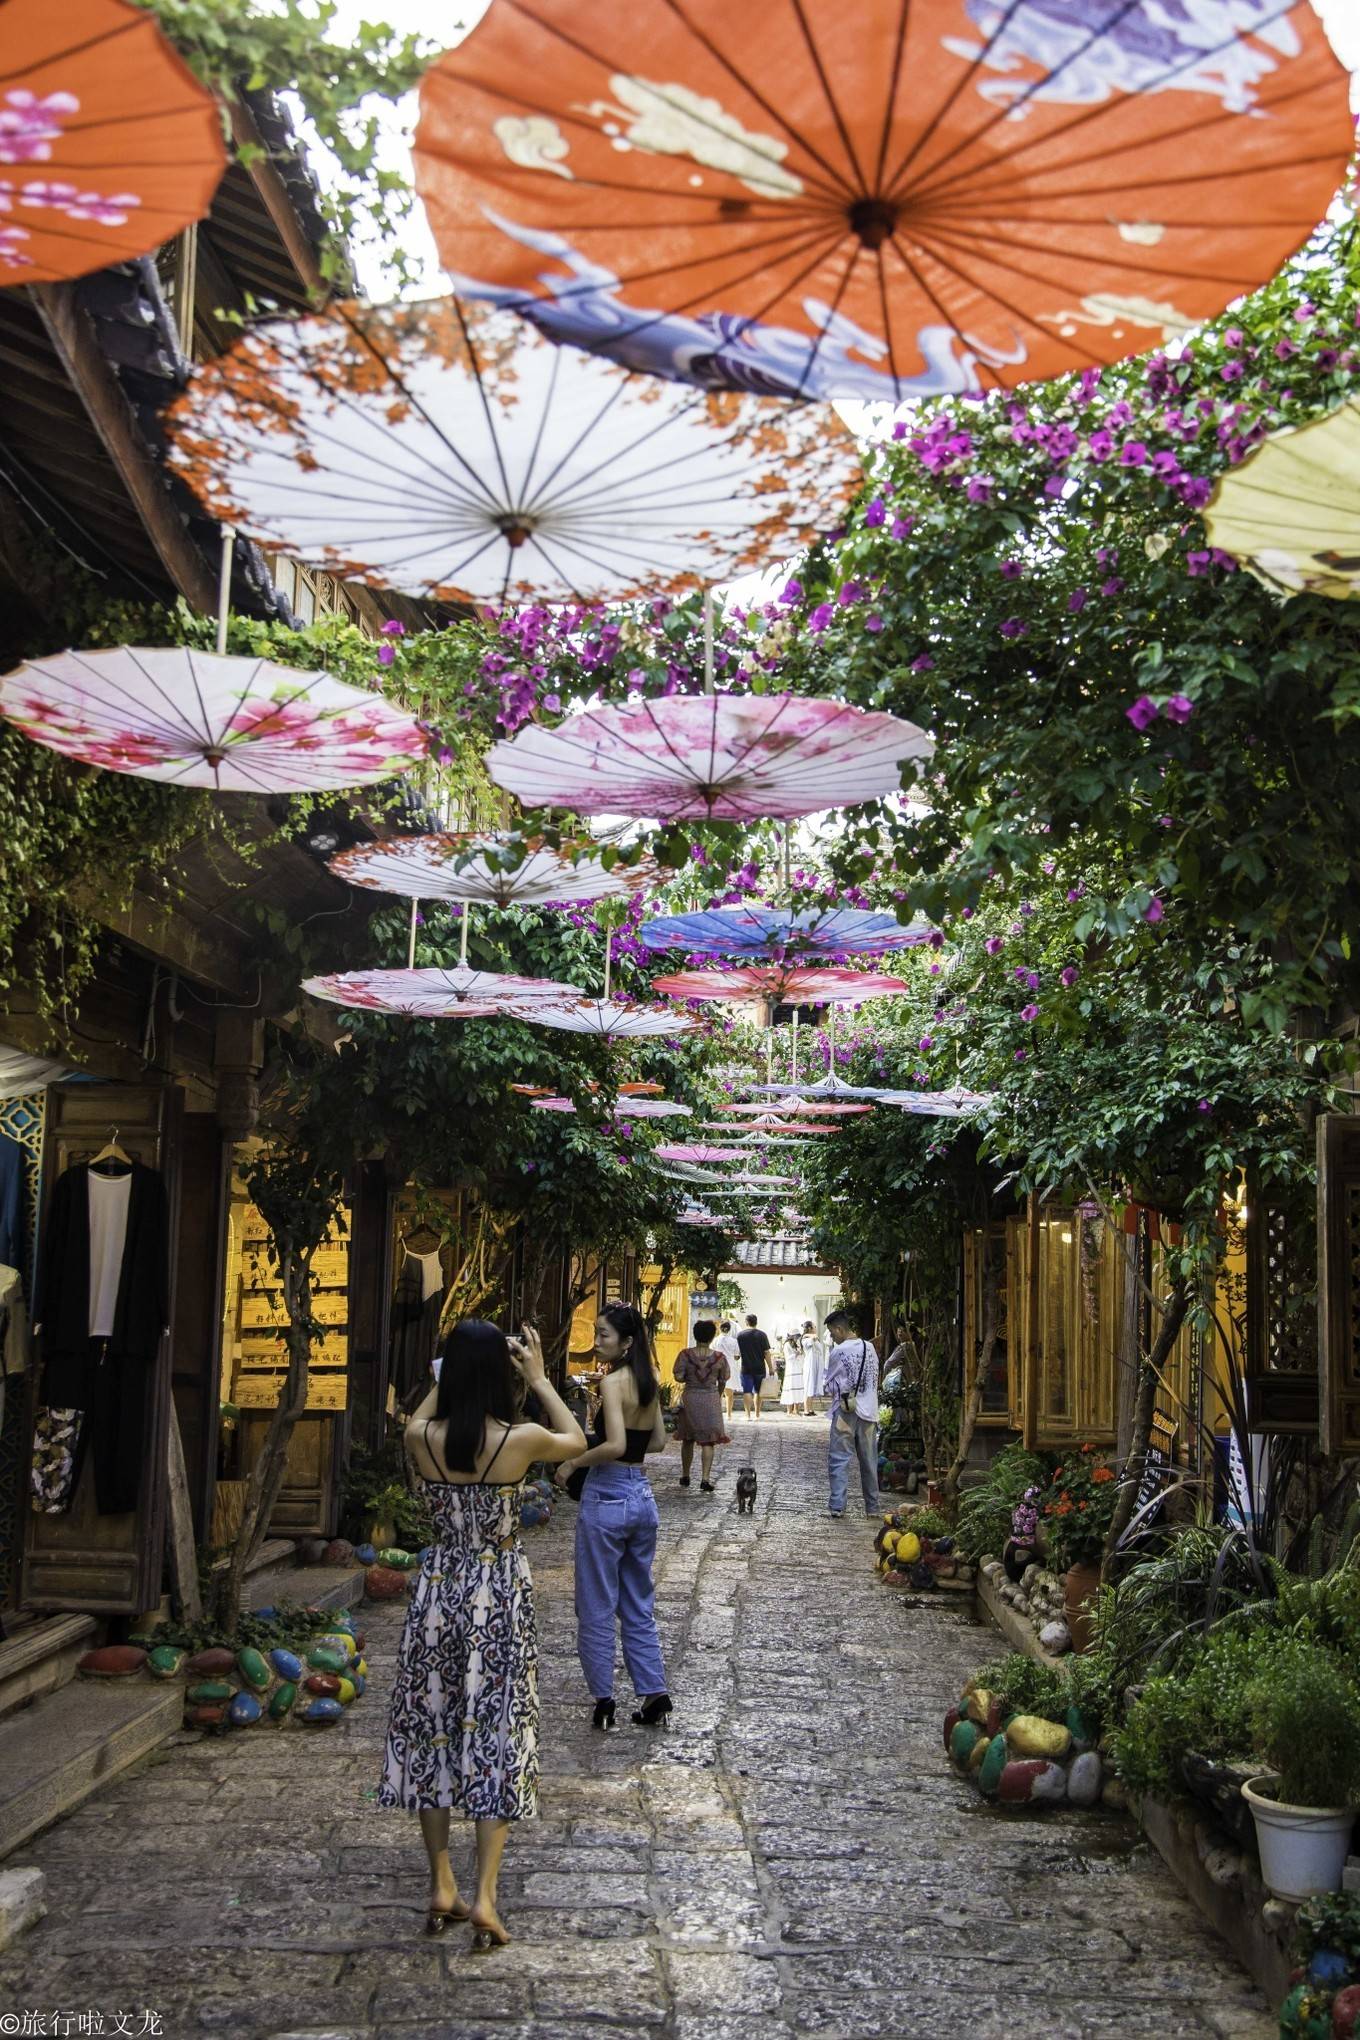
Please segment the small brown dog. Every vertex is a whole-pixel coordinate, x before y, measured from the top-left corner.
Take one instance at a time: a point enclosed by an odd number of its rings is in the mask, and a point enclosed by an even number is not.
[[[754,1466],[742,1467],[738,1472],[736,1483],[736,1496],[739,1514],[753,1514],[757,1490],[757,1475]]]

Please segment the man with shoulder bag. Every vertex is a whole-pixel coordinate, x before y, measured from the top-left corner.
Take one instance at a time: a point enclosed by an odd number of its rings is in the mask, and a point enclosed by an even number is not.
[[[845,1515],[851,1455],[857,1458],[866,1517],[876,1519],[879,1513],[878,1472],[878,1409],[879,1357],[872,1342],[857,1334],[854,1314],[842,1306],[830,1313],[825,1324],[833,1343],[827,1362],[825,1389],[831,1399],[828,1462],[830,1515],[836,1519]]]

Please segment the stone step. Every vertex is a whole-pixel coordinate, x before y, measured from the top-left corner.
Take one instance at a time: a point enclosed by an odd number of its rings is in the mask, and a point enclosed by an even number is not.
[[[140,1677],[126,1682],[78,1680],[40,1698],[30,1707],[0,1721],[0,1860],[178,1732],[183,1718],[183,1686],[177,1681],[163,1685]]]
[[[365,1568],[355,1563],[335,1566],[290,1566],[273,1568],[252,1574],[245,1583],[243,1602],[250,1609],[286,1602],[337,1610],[358,1609],[364,1600]]]
[[[15,1634],[0,1642],[0,1718],[67,1683],[74,1677],[77,1659],[100,1639],[105,1625],[93,1616],[62,1612],[19,1625]]]

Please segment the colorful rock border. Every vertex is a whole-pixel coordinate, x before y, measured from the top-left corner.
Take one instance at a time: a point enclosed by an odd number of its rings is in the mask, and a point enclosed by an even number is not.
[[[913,1509],[899,1508],[886,1517],[875,1541],[876,1568],[886,1583],[927,1590],[946,1583],[966,1585],[972,1582],[972,1569],[958,1559],[952,1538],[923,1536],[912,1527]]]
[[[971,1778],[983,1798],[1007,1807],[1125,1808],[1128,1800],[1122,1786],[1109,1770],[1078,1708],[1070,1706],[1062,1723],[1008,1710],[998,1698],[973,1681],[965,1687],[958,1705],[944,1716],[944,1748],[956,1773]]]
[[[85,1654],[76,1665],[77,1674],[85,1679],[125,1679],[143,1676],[166,1682],[179,1679],[184,1684],[185,1726],[219,1733],[266,1723],[278,1728],[287,1724],[328,1725],[364,1694],[369,1669],[362,1655],[364,1640],[348,1610],[334,1614],[330,1631],[307,1638],[296,1650],[281,1645],[264,1651],[248,1645],[235,1649],[225,1644],[209,1646],[193,1653],[165,1644],[146,1649],[132,1644],[102,1646]]]

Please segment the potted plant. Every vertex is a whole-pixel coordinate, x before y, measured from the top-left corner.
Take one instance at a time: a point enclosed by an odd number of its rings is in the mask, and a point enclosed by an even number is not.
[[[1294,1901],[1339,1889],[1348,1854],[1360,1787],[1360,1694],[1335,1656],[1317,1644],[1290,1638],[1251,1684],[1248,1700],[1255,1744],[1272,1769],[1245,1782],[1241,1790],[1254,1816],[1263,1880],[1278,1897]]]
[[[1055,1469],[1040,1506],[1047,1553],[1052,1569],[1065,1575],[1065,1614],[1074,1652],[1085,1652],[1094,1640],[1094,1604],[1100,1582],[1100,1563],[1106,1534],[1113,1516],[1117,1484],[1113,1469],[1098,1457],[1096,1446],[1084,1442]]]

